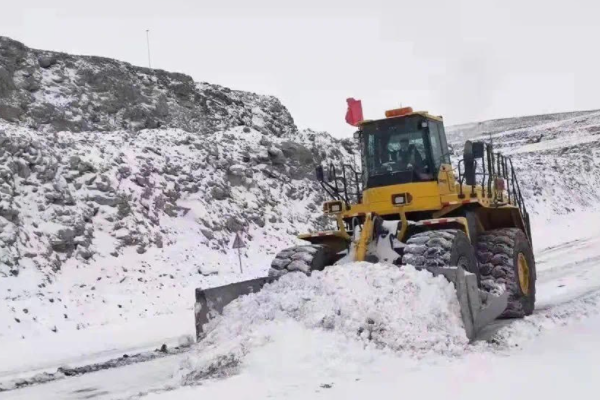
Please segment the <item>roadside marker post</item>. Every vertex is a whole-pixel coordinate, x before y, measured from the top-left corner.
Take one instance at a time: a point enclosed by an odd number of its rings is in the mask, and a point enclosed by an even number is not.
[[[233,249],[237,249],[238,253],[239,262],[240,268],[240,272],[243,273],[242,263],[241,256],[241,248],[246,248],[245,244],[239,235],[240,234],[236,232],[234,241],[232,247]]]

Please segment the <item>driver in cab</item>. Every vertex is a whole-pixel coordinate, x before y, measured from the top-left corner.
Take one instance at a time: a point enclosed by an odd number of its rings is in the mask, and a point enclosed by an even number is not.
[[[432,175],[428,171],[428,166],[424,162],[420,152],[418,150],[414,144],[410,144],[408,138],[401,138],[399,149],[391,152],[390,156],[393,161],[398,166],[398,170],[411,170],[415,173],[419,180],[428,180],[432,179]]]
[[[408,138],[402,138],[400,141],[400,149],[396,153],[396,160],[400,165],[404,169],[413,169],[417,171],[421,170],[423,162],[420,154],[414,145],[409,144]]]

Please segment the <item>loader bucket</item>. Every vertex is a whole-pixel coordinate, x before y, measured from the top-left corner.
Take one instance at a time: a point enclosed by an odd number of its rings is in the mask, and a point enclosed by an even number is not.
[[[432,267],[426,269],[435,275],[442,275],[454,284],[461,311],[461,315],[466,334],[470,342],[480,339],[479,335],[485,327],[500,316],[507,306],[508,298],[508,292],[505,292],[500,295],[496,295],[480,290],[477,284],[477,278],[474,274],[466,273],[462,266],[441,268]]]
[[[259,291],[265,284],[274,280],[274,278],[264,277],[207,289],[196,289],[195,317],[196,333],[197,340],[201,339],[203,332],[203,325],[218,315],[222,314],[224,307],[241,296]]]

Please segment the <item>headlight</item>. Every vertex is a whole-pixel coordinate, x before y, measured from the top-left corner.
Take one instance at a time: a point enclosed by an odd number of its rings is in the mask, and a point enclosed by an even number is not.
[[[392,195],[392,204],[396,206],[402,206],[411,202],[412,200],[412,196],[408,193],[404,193],[400,194],[396,194]]]
[[[342,212],[343,208],[343,207],[342,203],[338,201],[339,202],[335,202],[327,203],[327,211],[330,213],[337,213]]]
[[[394,204],[404,204],[406,202],[406,198],[405,200],[404,195],[400,195],[398,196],[394,196]]]

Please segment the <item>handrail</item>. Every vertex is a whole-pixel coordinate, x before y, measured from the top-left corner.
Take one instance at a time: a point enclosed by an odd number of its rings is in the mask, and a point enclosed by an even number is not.
[[[326,180],[320,180],[319,182],[326,193],[335,200],[339,200],[345,202],[347,206],[353,203],[350,195],[355,195],[357,204],[362,202],[362,182],[360,178],[360,173],[353,168],[350,164],[341,164],[339,172],[334,163],[330,163],[327,176],[330,177]],[[348,190],[348,185],[353,185],[355,188],[354,194],[352,190]],[[353,183],[351,177],[354,174],[355,181]],[[349,174],[345,169],[349,169]]]
[[[526,223],[527,232],[530,238],[529,216],[514,166],[511,158],[500,153],[494,153],[492,145],[488,143],[484,143],[484,153],[479,157],[482,161],[482,167],[478,173],[475,166],[476,175],[481,177],[482,196],[492,200],[492,204],[499,205],[503,204],[504,198],[502,192],[498,193],[497,189],[497,179],[501,179],[505,180],[504,190],[506,191],[509,203],[516,205],[519,209]],[[459,162],[459,178],[461,185],[461,195],[462,193],[462,183],[463,175],[460,166],[464,159]],[[475,186],[473,185],[473,191]]]

